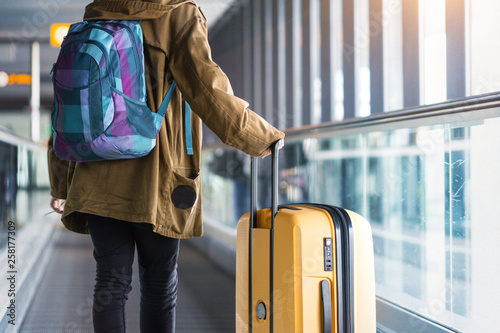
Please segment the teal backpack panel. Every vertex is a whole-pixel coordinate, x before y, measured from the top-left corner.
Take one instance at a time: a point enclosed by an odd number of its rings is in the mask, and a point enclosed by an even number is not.
[[[157,113],[151,111],[146,103],[146,88],[142,30],[138,21],[112,21],[100,21],[82,22],[71,25],[68,34],[64,40],[57,60],[53,67],[52,77],[54,90],[54,108],[51,117],[54,153],[61,159],[80,162],[135,158],[147,155],[156,146],[156,137],[160,129],[168,105],[176,85],[174,80]],[[193,154],[191,137],[190,108],[186,102],[186,139],[188,154]]]

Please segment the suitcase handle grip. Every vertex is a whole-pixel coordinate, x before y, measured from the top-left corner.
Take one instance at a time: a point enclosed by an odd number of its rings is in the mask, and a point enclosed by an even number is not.
[[[329,281],[325,279],[321,281],[321,295],[323,314],[323,333],[331,333],[332,331],[332,315],[330,290],[329,285],[330,285]]]

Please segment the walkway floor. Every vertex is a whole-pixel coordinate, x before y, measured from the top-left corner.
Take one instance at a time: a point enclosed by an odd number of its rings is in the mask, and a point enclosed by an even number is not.
[[[91,315],[93,286],[95,275],[95,261],[92,255],[93,248],[90,237],[58,228],[55,232],[60,233],[55,245],[55,249],[42,279],[41,283],[19,332],[24,333],[82,333],[93,332]],[[204,256],[181,240],[181,248],[179,260],[179,282],[176,333],[234,332],[234,279],[221,272],[204,258]],[[139,333],[139,287],[137,257],[137,252],[134,260],[132,288],[126,307],[128,333]]]

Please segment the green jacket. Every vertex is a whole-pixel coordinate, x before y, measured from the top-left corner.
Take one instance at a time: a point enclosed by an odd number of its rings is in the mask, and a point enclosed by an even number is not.
[[[86,7],[84,20],[113,19],[140,19],[144,35],[144,46],[147,88],[147,102],[152,111],[158,109],[171,83],[175,79],[177,85],[158,136],[156,147],[146,156],[134,159],[92,162],[69,162],[58,159],[52,150],[52,135],[49,141],[48,158],[52,197],[66,200],[61,219],[66,228],[77,233],[90,234],[84,212],[133,222],[152,223],[154,232],[173,238],[189,238],[203,235],[200,169],[200,157],[202,141],[202,120],[224,143],[257,157],[265,156],[267,148],[274,142],[285,137],[284,133],[274,128],[258,115],[249,109],[247,102],[234,96],[229,80],[222,70],[212,61],[210,47],[207,40],[207,30],[205,17],[194,1],[175,0],[124,1],[108,0],[96,0]],[[183,116],[184,99],[192,108],[191,122],[194,154],[187,156]],[[195,190],[196,200],[193,206],[179,205],[172,194],[179,185],[185,185]]]

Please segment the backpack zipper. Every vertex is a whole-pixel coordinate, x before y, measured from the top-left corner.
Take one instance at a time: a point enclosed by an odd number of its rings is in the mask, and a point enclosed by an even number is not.
[[[106,32],[111,35],[114,33],[113,31],[99,26],[96,24],[90,23],[90,25],[87,21],[87,23],[82,22],[86,25],[82,28],[82,30],[77,31],[73,31],[67,34],[66,37],[69,36],[81,33],[91,28],[95,28]]]

